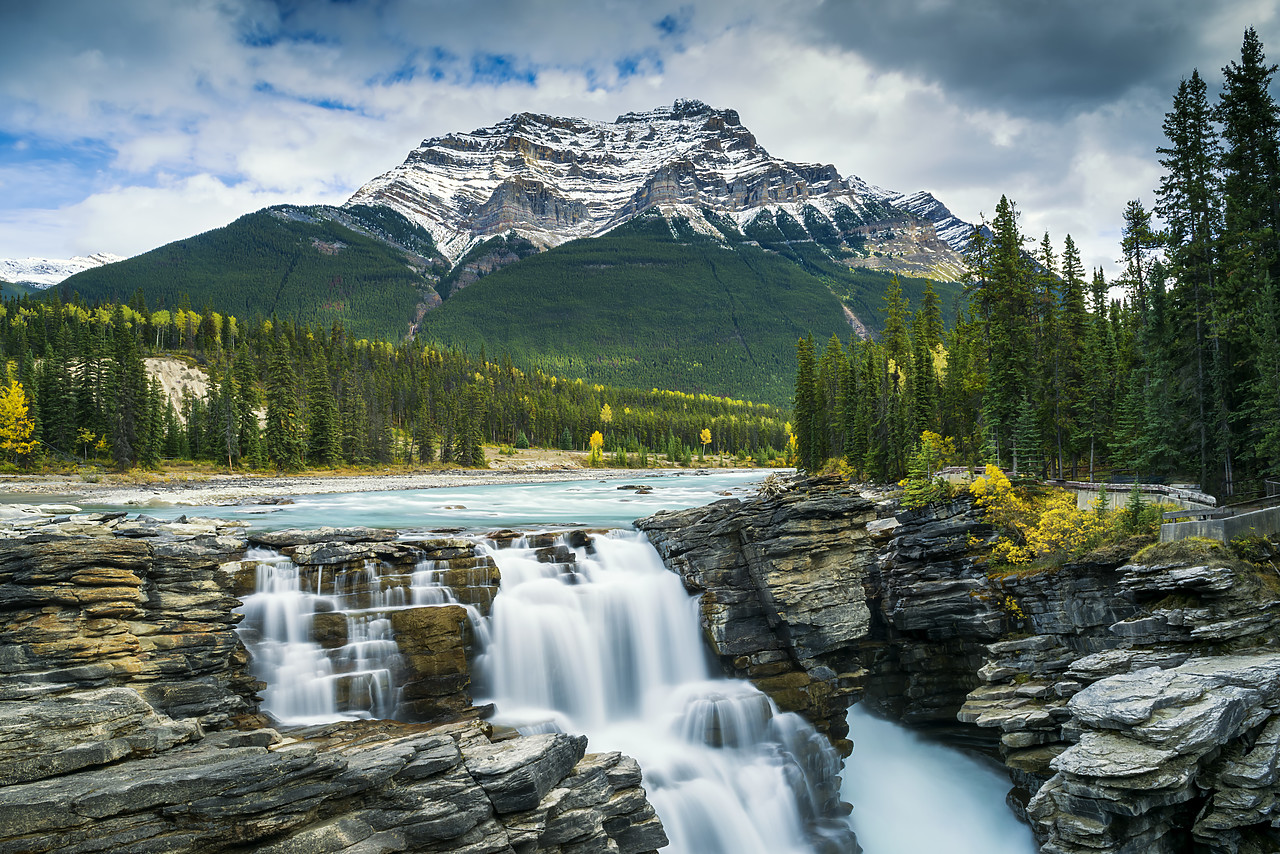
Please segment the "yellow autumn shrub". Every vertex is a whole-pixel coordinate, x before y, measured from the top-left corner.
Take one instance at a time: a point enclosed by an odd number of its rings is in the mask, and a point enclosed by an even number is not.
[[[1077,510],[1075,496],[1065,492],[1054,492],[1048,500],[1047,506],[1041,513],[1035,526],[1029,529],[1026,534],[1027,544],[1037,557],[1066,557],[1080,550],[1103,533],[1108,526],[1106,519],[1098,514]]]

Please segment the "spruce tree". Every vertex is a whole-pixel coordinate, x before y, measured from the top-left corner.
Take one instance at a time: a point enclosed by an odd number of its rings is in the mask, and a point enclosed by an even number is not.
[[[1199,471],[1199,483],[1206,483],[1211,462],[1211,418],[1219,408],[1210,381],[1212,360],[1210,338],[1215,332],[1209,320],[1215,270],[1218,235],[1221,222],[1219,165],[1221,150],[1203,78],[1194,70],[1190,78],[1183,80],[1162,126],[1170,145],[1156,149],[1166,172],[1157,191],[1155,211],[1165,222],[1163,235],[1173,280],[1171,318],[1181,356],[1173,367],[1181,373],[1191,399],[1184,409],[1194,414],[1192,426]]]
[[[301,424],[297,414],[298,406],[297,378],[287,345],[283,340],[277,340],[269,356],[266,377],[266,415],[265,450],[268,460],[279,469],[289,471],[302,468],[303,440]]]
[[[835,457],[842,456],[845,438],[844,421],[839,416],[841,396],[840,385],[842,369],[846,361],[843,348],[837,336],[832,335],[818,364],[817,377],[817,406],[822,415],[823,440],[827,450],[827,456]]]
[[[1221,123],[1224,216],[1220,247],[1222,274],[1215,278],[1211,314],[1216,329],[1214,378],[1219,384],[1219,446],[1222,454],[1223,494],[1235,494],[1236,466],[1242,462],[1260,467],[1271,462],[1250,460],[1257,447],[1254,433],[1263,426],[1252,423],[1252,398],[1265,392],[1254,346],[1264,313],[1276,314],[1280,305],[1258,305],[1259,298],[1274,293],[1268,281],[1280,277],[1280,111],[1269,89],[1278,66],[1267,64],[1257,32],[1251,28],[1245,32],[1240,61],[1223,68],[1224,86],[1215,115]]]
[[[822,449],[825,426],[819,406],[815,372],[814,342],[809,338],[800,338],[797,343],[797,370],[793,411],[800,468],[811,473],[817,471],[825,457]]]
[[[1001,464],[1012,443],[1022,401],[1029,388],[1030,373],[1034,368],[1031,337],[1031,272],[1022,251],[1023,237],[1018,229],[1016,207],[1002,195],[992,226],[994,234],[990,250],[990,265],[986,286],[990,313],[988,321],[988,364],[984,416],[995,451],[997,464]]]
[[[307,440],[307,459],[312,466],[334,467],[341,461],[342,451],[338,407],[330,379],[328,364],[322,353],[317,353],[308,373],[307,402],[308,423]]]
[[[1085,300],[1084,268],[1072,237],[1068,234],[1065,239],[1063,256],[1061,293],[1055,362],[1059,378],[1059,386],[1054,421],[1059,457],[1069,451],[1072,464],[1072,478],[1077,477],[1077,463],[1082,449],[1079,432],[1079,418],[1086,391],[1087,379],[1084,355],[1089,326],[1089,320]]]

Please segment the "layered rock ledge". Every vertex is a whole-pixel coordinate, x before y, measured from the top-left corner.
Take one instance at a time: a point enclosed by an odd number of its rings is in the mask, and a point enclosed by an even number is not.
[[[849,646],[869,633],[871,614],[862,588],[876,556],[866,525],[877,520],[876,502],[863,495],[816,482],[775,496],[746,501],[731,498],[703,507],[657,513],[634,523],[647,535],[669,567],[680,574],[687,589],[699,595],[702,620],[709,642],[728,675],[749,679],[786,711],[800,712],[847,750],[845,711],[861,690],[865,674]]]
[[[31,852],[472,852],[643,853],[668,843],[642,787],[638,764],[617,753],[587,754],[585,738],[565,735],[510,737],[473,718],[465,660],[466,624],[459,605],[402,609],[402,655],[416,679],[406,689],[412,714],[457,722],[441,724],[362,720],[303,728],[271,728],[262,714],[248,655],[236,632],[238,598],[257,570],[242,528],[210,520],[159,521],[119,514],[82,514],[72,507],[10,515],[0,527],[0,850]],[[360,577],[367,559],[405,568],[430,560],[441,572],[467,573],[477,607],[487,608],[498,576],[462,541],[398,542],[384,532],[352,529],[272,535],[274,546],[291,554],[301,571]]]
[[[1032,825],[1045,853],[1280,851],[1280,642],[1280,572],[1242,563],[1222,546],[1172,544],[1153,547],[1132,558],[1126,553],[1098,554],[1060,568],[993,572],[984,559],[994,535],[970,500],[958,500],[907,511],[880,495],[831,480],[811,480],[779,494],[648,517],[637,523],[700,600],[704,626],[725,670],[751,679],[783,706],[802,712],[839,739],[844,707],[860,699],[881,713],[965,747],[980,749],[1004,761],[1013,785],[1009,804]]]

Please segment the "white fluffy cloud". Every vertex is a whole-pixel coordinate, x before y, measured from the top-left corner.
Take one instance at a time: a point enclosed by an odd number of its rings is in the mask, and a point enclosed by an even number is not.
[[[424,137],[474,129],[523,110],[604,119],[689,96],[736,110],[770,152],[789,159],[825,162],[891,189],[931,191],[962,217],[975,219],[1005,193],[1020,204],[1028,233],[1073,234],[1089,264],[1112,265],[1120,211],[1128,198],[1149,199],[1156,183],[1160,120],[1180,77],[1198,66],[1211,79],[1235,54],[1245,25],[1280,42],[1274,0],[1184,6],[1176,19],[1160,16],[1159,0],[1142,0],[1145,15],[1097,1],[1087,21],[1058,11],[1040,18],[1005,0],[922,0],[889,9],[867,0],[781,4],[759,0],[680,2],[448,2],[444,0],[277,4],[266,0],[199,0],[195,2],[12,4],[0,0],[6,25],[0,28],[0,257],[109,251],[128,255],[217,226],[268,203],[340,203],[363,182],[395,165]],[[977,56],[998,42],[1007,46],[1007,57]],[[1123,57],[1110,50],[1120,37],[1134,43]],[[1066,48],[1045,49],[1062,32],[1070,36]]]

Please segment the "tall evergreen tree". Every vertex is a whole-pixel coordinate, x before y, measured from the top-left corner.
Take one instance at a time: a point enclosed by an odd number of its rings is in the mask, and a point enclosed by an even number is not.
[[[1206,483],[1211,460],[1210,421],[1218,408],[1211,385],[1210,297],[1214,290],[1216,251],[1221,219],[1219,166],[1221,150],[1203,78],[1194,70],[1190,78],[1182,81],[1162,127],[1170,145],[1156,149],[1166,173],[1161,180],[1155,211],[1165,222],[1164,239],[1173,279],[1171,313],[1181,355],[1180,364],[1173,365],[1187,377],[1190,401],[1186,409],[1194,414],[1193,429],[1199,467],[1199,482]]]
[[[269,358],[266,376],[266,416],[265,449],[268,460],[279,469],[289,471],[301,469],[303,463],[302,458],[304,443],[298,411],[297,377],[287,345],[282,339],[276,341]]]
[[[819,406],[813,337],[799,339],[797,343],[797,370],[794,403],[795,430],[800,469],[811,472],[817,471],[825,459],[825,420]]]
[[[1024,239],[1018,227],[1016,208],[1006,197],[1001,196],[992,225],[994,234],[991,246],[986,288],[990,312],[988,320],[988,377],[984,406],[984,415],[998,465],[1010,450],[1023,398],[1028,391],[1030,372],[1033,368],[1031,332],[1031,271],[1022,250]]]
[[[342,453],[338,406],[331,382],[327,362],[322,352],[317,352],[308,374],[307,399],[308,426],[307,437],[307,459],[312,466],[332,467],[340,463]]]
[[[1278,66],[1267,64],[1257,32],[1251,28],[1245,34],[1239,63],[1233,62],[1223,69],[1224,85],[1216,113],[1221,125],[1224,217],[1220,248],[1223,273],[1215,279],[1212,314],[1216,332],[1215,377],[1219,386],[1219,439],[1223,460],[1223,493],[1234,494],[1237,462],[1252,457],[1257,445],[1254,433],[1260,426],[1252,423],[1250,396],[1262,378],[1253,345],[1264,315],[1280,313],[1280,305],[1257,305],[1258,298],[1274,293],[1268,281],[1280,277],[1280,110],[1269,89]]]

